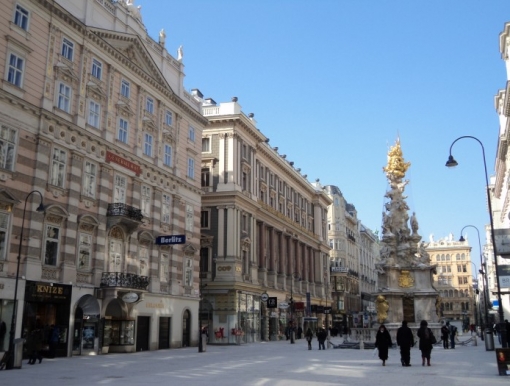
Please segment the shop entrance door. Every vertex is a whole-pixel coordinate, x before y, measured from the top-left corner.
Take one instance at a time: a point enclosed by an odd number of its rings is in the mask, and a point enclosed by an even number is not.
[[[159,320],[159,339],[158,348],[161,349],[168,349],[170,348],[171,336],[171,318],[169,317],[160,317]]]
[[[150,316],[138,316],[137,320],[137,324],[136,351],[149,351],[149,338]]]
[[[191,320],[190,313],[187,309],[183,314],[182,327],[182,347],[189,347],[190,345],[190,326]]]

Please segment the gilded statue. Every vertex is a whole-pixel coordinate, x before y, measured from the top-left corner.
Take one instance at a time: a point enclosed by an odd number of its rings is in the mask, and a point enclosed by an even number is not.
[[[375,302],[376,304],[377,315],[377,319],[379,323],[383,323],[386,319],[388,315],[389,305],[384,296],[380,295],[378,295]]]
[[[403,154],[400,145],[400,141],[398,138],[395,145],[391,147],[388,153],[388,162],[386,167],[383,167],[384,172],[390,177],[400,179],[404,177],[407,170],[411,164],[410,162],[404,162]]]

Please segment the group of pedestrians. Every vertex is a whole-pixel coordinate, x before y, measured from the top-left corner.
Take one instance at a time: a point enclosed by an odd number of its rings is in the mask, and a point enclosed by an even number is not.
[[[325,342],[327,338],[328,334],[324,328],[319,328],[317,331],[317,338],[319,346],[319,350],[325,350]],[[311,329],[309,327],[305,333],[305,337],[308,344],[308,350],[312,350],[312,347],[313,333]]]
[[[443,348],[448,350],[451,346],[451,349],[455,349],[455,344],[458,331],[456,326],[452,325],[447,321],[441,328],[441,337],[443,344]]]
[[[413,332],[407,325],[407,321],[403,321],[402,326],[398,329],[396,338],[397,340],[397,344],[400,348],[402,366],[407,367],[411,366],[410,359],[410,350],[415,344]],[[430,366],[430,357],[433,346],[436,342],[436,339],[428,325],[427,321],[422,320],[417,333],[419,340],[419,348],[421,352],[422,360],[422,366]],[[381,324],[376,335],[375,347],[377,348],[379,357],[382,361],[384,367],[388,358],[388,349],[393,346],[391,336],[384,324]]]

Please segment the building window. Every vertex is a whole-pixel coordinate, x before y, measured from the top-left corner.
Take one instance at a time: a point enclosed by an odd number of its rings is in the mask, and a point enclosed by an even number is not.
[[[211,151],[210,146],[210,138],[202,138],[202,152],[209,152]]]
[[[163,253],[161,254],[160,263],[160,281],[163,282],[168,282],[169,280],[169,258],[168,254]]]
[[[86,161],[84,166],[83,185],[83,194],[88,197],[95,198],[96,182],[97,168],[96,164]]]
[[[209,229],[209,213],[211,213],[207,210],[203,210],[202,212],[201,210],[201,228],[204,228]]]
[[[100,120],[100,111],[101,107],[100,104],[96,103],[96,102],[91,100],[90,102],[89,100],[89,107],[88,124],[96,128],[99,128]]]
[[[11,53],[9,57],[9,61],[7,77],[7,81],[12,84],[22,89],[23,82],[23,78],[24,66],[25,60],[17,54]]]
[[[28,31],[29,13],[29,11],[19,5],[16,5],[13,23],[23,30]]]
[[[102,63],[96,59],[92,59],[92,68],[91,72],[92,76],[93,76],[98,79],[101,80],[102,74]]]
[[[201,187],[209,187],[210,185],[210,172],[209,168],[202,168],[201,173]]]
[[[192,179],[194,179],[194,165],[195,163],[193,158],[188,158],[188,172],[187,176]]]
[[[0,212],[0,261],[6,260],[7,242],[8,238],[8,234],[10,215],[7,213]]]
[[[162,194],[162,222],[166,224],[170,224],[170,207],[171,199],[170,195],[166,194]]]
[[[114,195],[114,203],[125,203],[126,195],[126,191],[127,181],[125,177],[118,175],[115,176]]]
[[[187,204],[186,207],[186,230],[189,232],[193,232],[194,228],[194,219],[193,206],[189,204]]]
[[[80,233],[79,238],[79,248],[78,265],[78,269],[86,270],[90,268],[91,257],[92,245],[92,235]]]
[[[146,217],[150,217],[151,194],[151,190],[150,187],[144,185],[142,186],[141,197],[141,208],[142,214]]]
[[[139,272],[140,276],[148,276],[149,268],[149,249],[145,246],[140,246],[139,249]]]
[[[191,287],[193,283],[193,264],[191,259],[185,259],[184,281],[184,286]]]
[[[64,112],[70,113],[71,90],[71,88],[65,84],[60,82],[59,87],[58,96],[57,107],[61,110],[66,111]]]
[[[17,130],[3,126],[1,126],[0,131],[0,167],[7,170],[12,171],[14,170],[14,161],[16,146],[16,142]]]
[[[109,258],[109,272],[121,272],[122,268],[122,261],[123,241],[118,239],[110,239]]]
[[[51,225],[47,225],[46,228],[44,250],[44,264],[46,265],[57,266],[59,243],[59,233],[60,229],[57,227]]]
[[[118,135],[118,141],[122,142],[127,144],[128,138],[128,134],[129,126],[128,121],[121,118],[120,118],[119,122]]]
[[[70,61],[73,61],[74,51],[74,43],[68,39],[64,37],[62,41],[62,43],[61,56]]]
[[[121,96],[128,98],[130,97],[130,84],[128,81],[124,80],[122,80],[121,85]]]
[[[248,158],[247,153],[248,155],[247,146],[248,145],[243,144],[242,147],[242,156],[245,160],[246,159]]]
[[[163,161],[165,166],[172,166],[172,147],[169,145],[165,144],[164,147],[164,159]]]
[[[66,152],[58,148],[54,148],[52,161],[51,176],[51,185],[59,187],[64,188],[65,177],[66,159]]]
[[[195,130],[193,126],[189,126],[188,137],[189,140],[193,142],[195,141]]]
[[[144,136],[145,140],[144,141],[144,154],[148,156],[152,157],[152,156],[153,136],[147,133]]]
[[[171,111],[167,110],[165,116],[165,124],[168,126],[172,126],[173,122],[173,113]]]
[[[150,97],[146,97],[146,110],[149,114],[153,114],[154,112],[154,100]]]

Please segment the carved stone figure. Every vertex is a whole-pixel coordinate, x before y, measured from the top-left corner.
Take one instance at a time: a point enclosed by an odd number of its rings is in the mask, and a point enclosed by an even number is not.
[[[182,45],[180,46],[179,46],[178,50],[178,54],[177,59],[178,61],[182,61],[183,59],[183,49]]]
[[[387,317],[387,313],[389,309],[389,305],[384,296],[380,295],[378,295],[375,302],[376,303],[377,317],[379,323],[383,323],[386,319]]]
[[[160,33],[159,34],[159,44],[163,46],[165,45],[166,38],[166,34],[164,30],[165,29],[161,29]]]
[[[417,234],[418,228],[419,230],[418,222],[414,211],[413,213],[410,220],[411,224],[411,228],[413,233],[413,235]]]

